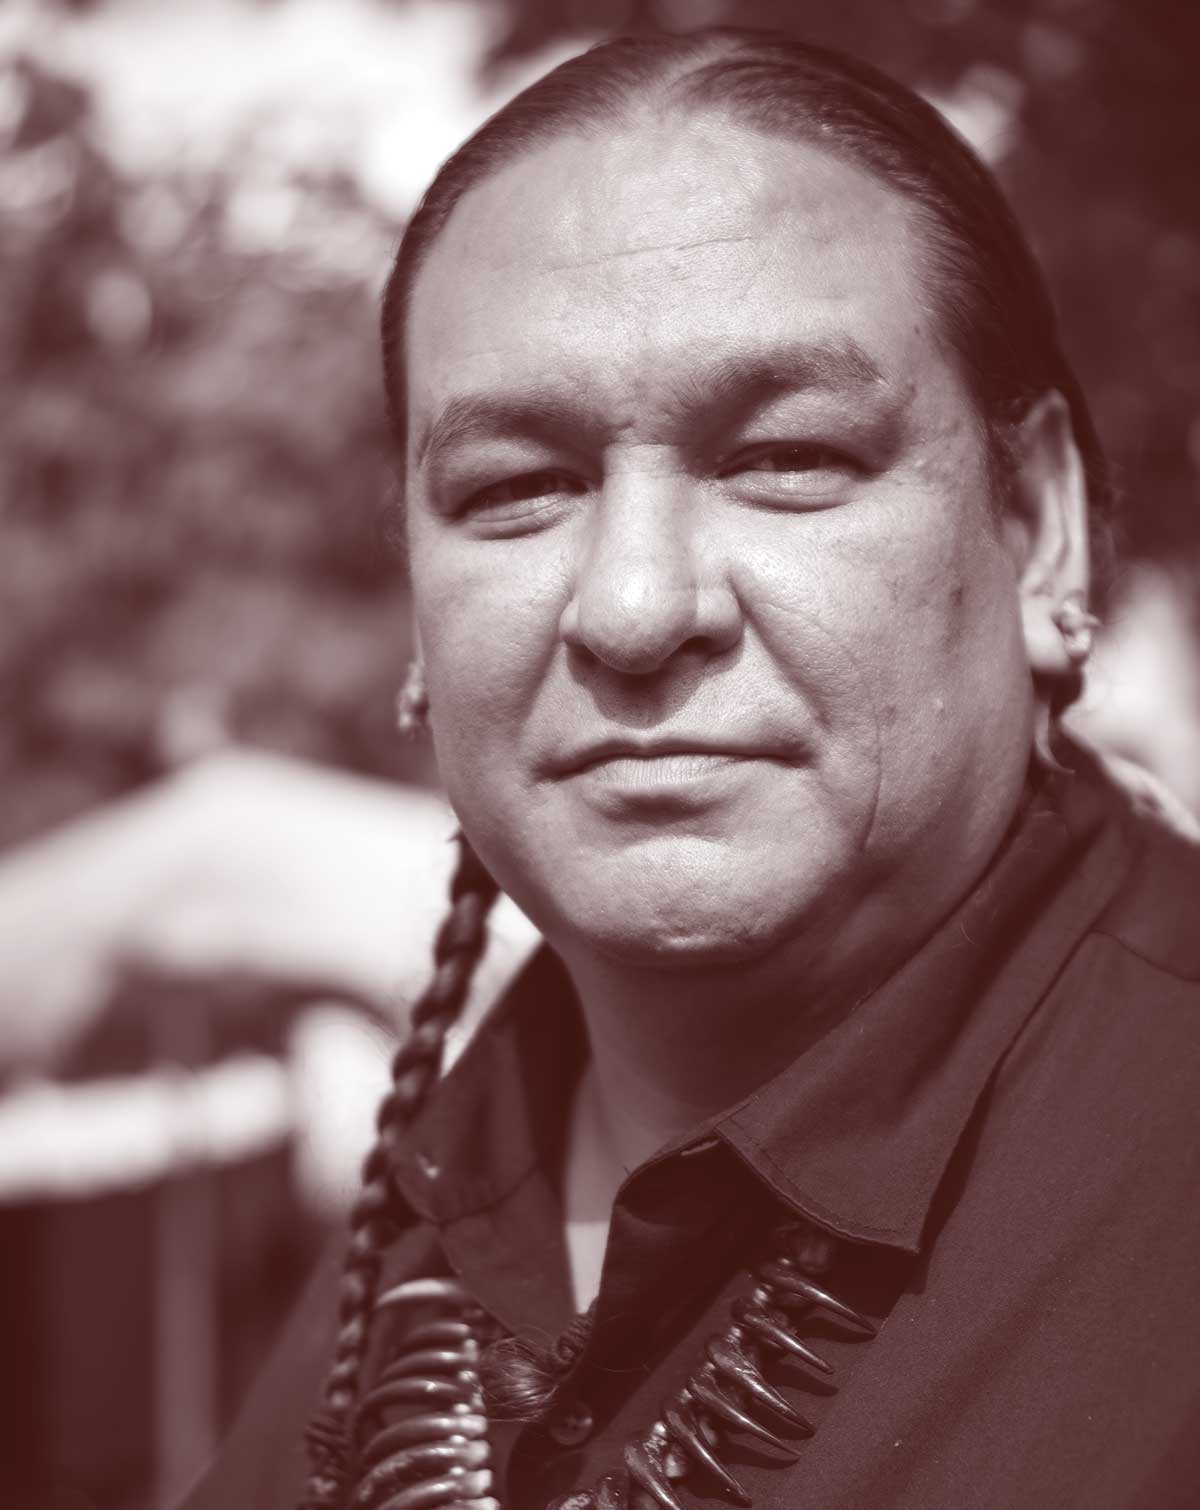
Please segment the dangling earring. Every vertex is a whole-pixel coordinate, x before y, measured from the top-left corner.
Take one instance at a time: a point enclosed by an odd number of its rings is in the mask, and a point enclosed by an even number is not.
[[[416,737],[426,732],[428,719],[429,701],[425,683],[424,667],[420,658],[414,658],[409,664],[402,684],[396,696],[396,722],[399,732],[406,737]]]
[[[1068,594],[1052,615],[1053,621],[1063,640],[1066,653],[1073,667],[1080,669],[1090,656],[1093,646],[1094,631],[1100,626],[1100,620],[1086,608],[1083,592],[1075,591]]]

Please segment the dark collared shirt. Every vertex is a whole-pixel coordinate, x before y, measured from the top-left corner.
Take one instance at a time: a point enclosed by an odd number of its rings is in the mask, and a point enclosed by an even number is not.
[[[874,1341],[819,1323],[805,1334],[836,1368],[830,1383],[798,1364],[767,1368],[815,1430],[791,1466],[734,1432],[721,1451],[761,1510],[813,1504],[824,1510],[1174,1510],[1200,1503],[1200,854],[1134,817],[1080,756],[1078,775],[1043,782],[981,884],[902,969],[759,1091],[632,1173],[617,1198],[591,1339],[564,1386],[563,1407],[589,1432],[498,1425],[494,1432],[499,1495],[508,1510],[539,1510],[551,1496],[591,1486],[702,1360],[706,1339],[730,1325],[730,1299],[750,1291],[749,1265],[766,1253],[779,1219],[800,1214],[846,1240],[828,1288],[882,1324]],[[389,1252],[382,1283],[452,1268],[504,1328],[541,1340],[556,1336],[572,1316],[558,1180],[569,1095],[587,1054],[577,1009],[561,967],[543,950],[494,1013],[420,1118],[397,1161],[396,1179],[421,1221]],[[332,1336],[334,1270],[323,1273],[219,1464],[186,1510],[294,1510],[304,1481],[300,1431],[318,1391]],[[699,1472],[675,1488],[685,1506],[728,1503]]]

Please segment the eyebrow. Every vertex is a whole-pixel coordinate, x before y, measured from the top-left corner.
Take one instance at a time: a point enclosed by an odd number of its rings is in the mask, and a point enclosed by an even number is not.
[[[493,438],[499,435],[535,436],[570,422],[576,415],[575,406],[547,393],[535,392],[512,398],[469,394],[449,399],[431,422],[419,432],[415,445],[415,458],[418,465],[470,440]]]
[[[863,347],[849,336],[819,342],[783,345],[743,357],[726,358],[688,380],[698,404],[756,403],[783,393],[809,390],[846,391],[883,384],[883,372]]]
[[[835,340],[778,346],[743,356],[728,356],[686,377],[681,406],[684,412],[699,413],[734,409],[744,413],[781,394],[811,390],[842,392],[882,385],[885,379],[877,364],[857,341],[845,336]],[[595,428],[594,417],[585,417],[576,400],[564,399],[560,391],[534,389],[517,396],[468,394],[452,397],[418,433],[414,450],[418,466],[468,441],[506,436],[537,437],[555,430]]]

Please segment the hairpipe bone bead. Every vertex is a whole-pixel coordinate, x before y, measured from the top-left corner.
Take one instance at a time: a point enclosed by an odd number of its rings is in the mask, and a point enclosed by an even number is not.
[[[352,1510],[500,1510],[500,1502],[491,1496],[490,1447],[477,1367],[486,1318],[464,1287],[452,1278],[425,1278],[398,1285],[377,1297],[374,1312],[395,1309],[415,1312],[414,1324],[404,1332],[377,1383],[361,1400],[355,1419],[358,1479],[349,1504]]]

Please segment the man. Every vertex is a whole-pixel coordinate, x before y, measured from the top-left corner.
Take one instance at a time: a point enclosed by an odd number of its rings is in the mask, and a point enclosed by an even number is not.
[[[1102,460],[1035,269],[988,175],[921,101],[856,63],[779,39],[720,32],[610,44],[550,75],[499,114],[445,168],[407,231],[384,307],[389,388],[404,458],[408,538],[430,730],[466,843],[435,973],[381,1116],[331,1325],[312,1312],[219,1474],[193,1505],[294,1503],[297,1402],[326,1368],[325,1408],[313,1424],[306,1505],[596,1507],[737,1502],[779,1507],[1150,1506],[1190,1503],[1197,1379],[1179,1328],[1194,1323],[1197,944],[1187,924],[1196,857],[1169,835],[1143,828],[1082,752],[1050,752],[1089,646],[1087,490],[1104,499]],[[497,884],[535,920],[549,944],[434,1094],[440,1043],[461,1002]]]

